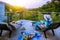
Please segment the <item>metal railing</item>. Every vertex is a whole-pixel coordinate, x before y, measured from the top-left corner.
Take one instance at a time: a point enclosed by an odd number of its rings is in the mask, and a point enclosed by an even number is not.
[[[37,12],[25,13],[27,14],[19,12],[15,13],[11,12],[6,12],[7,20],[6,19],[7,22],[16,21],[22,19],[31,20],[38,21],[43,19],[43,13],[49,13],[47,12]],[[56,19],[53,17],[57,16],[55,15],[60,13],[58,12],[49,12],[52,14],[50,14],[53,19]]]

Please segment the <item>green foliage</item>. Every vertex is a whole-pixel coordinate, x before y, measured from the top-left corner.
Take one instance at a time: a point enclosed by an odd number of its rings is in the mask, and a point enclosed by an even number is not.
[[[55,2],[57,1],[50,1],[52,2],[48,2],[41,7],[33,9],[29,9],[31,10],[43,12],[60,12],[60,1]]]
[[[60,1],[58,0],[57,1],[59,2],[55,2],[54,0],[50,2],[48,2],[44,5],[42,7],[30,9],[31,10],[27,10],[21,7],[16,6],[12,6],[7,4],[6,3],[5,12],[10,12],[10,10],[11,8],[13,13],[10,17],[12,16],[12,21],[16,21],[22,19],[30,20],[39,21],[43,19],[43,15],[42,12],[51,12],[51,15],[52,19],[54,22],[58,20],[56,19],[59,18],[55,16],[57,15],[53,12],[60,12]],[[60,19],[58,19],[59,22],[60,20]],[[20,12],[15,12],[18,11]],[[39,11],[39,12],[38,13],[38,11]],[[60,18],[60,15],[59,16]]]
[[[57,20],[55,18],[57,17],[55,15],[57,14],[53,13],[51,15],[53,21],[55,22]]]
[[[7,23],[7,20],[4,20],[2,21]]]

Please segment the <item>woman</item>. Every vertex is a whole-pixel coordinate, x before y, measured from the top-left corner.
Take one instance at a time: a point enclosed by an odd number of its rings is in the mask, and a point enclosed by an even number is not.
[[[52,21],[52,19],[49,14],[44,14],[44,20],[39,21],[41,22],[40,27],[41,28],[48,28],[50,24],[54,23]]]
[[[49,25],[53,23],[52,20],[52,19],[49,14],[44,14],[44,19],[39,22],[36,22],[34,25],[34,29],[37,30],[38,28],[37,29],[38,25],[42,30],[42,28],[46,28],[50,26]]]

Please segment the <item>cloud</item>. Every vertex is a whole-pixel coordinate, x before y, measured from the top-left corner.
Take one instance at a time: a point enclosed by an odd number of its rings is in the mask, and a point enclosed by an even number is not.
[[[47,1],[51,1],[49,0],[0,0],[1,1],[14,5],[18,5],[26,8],[35,8],[40,7],[46,3]]]

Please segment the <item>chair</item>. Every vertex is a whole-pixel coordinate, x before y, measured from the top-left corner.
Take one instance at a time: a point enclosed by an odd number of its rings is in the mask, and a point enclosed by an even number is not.
[[[55,35],[54,30],[55,29],[59,27],[60,26],[60,22],[54,22],[56,23],[52,23],[51,25],[48,26],[50,27],[42,29],[38,26],[37,25],[38,29],[39,29],[44,32],[45,38],[47,38],[46,33],[46,31],[51,30],[53,34],[53,37]]]
[[[37,24],[37,28],[43,32],[44,32],[45,38],[47,38],[46,33],[46,31],[51,30],[53,34],[53,37],[55,35],[54,30],[55,29],[59,27],[60,26],[60,22],[55,22],[51,24],[51,26],[50,24],[48,28],[41,29]],[[35,22],[32,22],[32,24],[33,26]]]
[[[15,29],[16,28],[12,25],[10,24],[9,23],[7,27],[7,24],[0,24],[0,29],[1,31],[0,34],[1,37],[3,30],[5,30],[9,31],[9,38],[10,38],[12,33]],[[9,27],[8,28],[8,26],[9,26]]]

